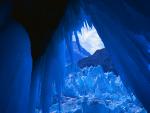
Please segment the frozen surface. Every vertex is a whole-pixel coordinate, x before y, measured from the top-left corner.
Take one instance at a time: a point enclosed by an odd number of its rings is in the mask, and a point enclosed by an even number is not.
[[[64,113],[146,113],[145,109],[144,109],[140,103],[132,93],[125,87],[121,81],[119,76],[114,75],[112,72],[108,73],[104,73],[102,67],[101,69],[101,65],[96,67],[91,67],[82,69],[75,73],[71,73],[66,77],[65,81],[65,85],[64,92],[62,97],[61,106],[61,112]],[[58,111],[58,103],[56,102],[51,106],[50,111],[50,113],[57,113]]]

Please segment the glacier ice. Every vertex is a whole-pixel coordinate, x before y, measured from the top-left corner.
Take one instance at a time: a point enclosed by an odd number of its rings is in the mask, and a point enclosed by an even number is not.
[[[5,25],[4,26],[1,33],[0,31],[0,113],[27,113],[28,111],[28,107],[30,88],[32,69],[32,60],[30,42],[28,34],[24,28],[21,24],[15,21],[12,21]],[[2,18],[1,19],[4,17],[1,14]]]
[[[140,103],[136,98],[132,92],[124,86],[120,78],[120,76],[116,76],[113,72],[104,73],[102,67],[100,66],[96,66],[98,67],[85,67],[84,69],[80,69],[76,72],[71,72],[66,76],[65,81],[65,85],[62,97],[61,104],[61,112],[64,113],[146,113],[146,111]],[[51,106],[50,111],[50,113],[57,113],[58,111],[58,103],[56,102]]]

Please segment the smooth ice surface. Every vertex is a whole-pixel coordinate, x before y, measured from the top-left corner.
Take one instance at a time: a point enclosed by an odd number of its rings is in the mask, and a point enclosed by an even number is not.
[[[66,77],[65,82],[65,86],[62,98],[61,105],[62,109],[62,113],[121,113],[119,112],[128,113],[146,113],[146,112],[142,106],[133,94],[128,90],[126,88],[121,81],[119,76],[114,75],[113,72],[105,73],[104,73],[102,67],[101,69],[101,65],[96,67],[91,67],[82,69],[75,73],[71,73]],[[58,111],[58,104],[56,103],[52,105],[50,109],[50,113],[57,113]]]
[[[15,21],[12,21],[9,25],[5,25],[3,32],[0,32],[0,113],[27,113],[28,111],[28,106],[29,94],[31,78],[32,68],[32,61],[30,43],[28,34],[25,30],[22,25],[21,25]]]

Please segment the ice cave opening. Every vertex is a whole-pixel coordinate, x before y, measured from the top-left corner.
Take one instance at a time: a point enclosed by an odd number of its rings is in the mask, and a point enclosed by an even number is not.
[[[146,111],[142,105],[136,97],[122,82],[120,78],[120,76],[114,68],[110,56],[105,47],[94,26],[90,27],[89,26],[88,24],[83,24],[85,25],[81,28],[81,32],[78,32],[77,34],[79,38],[80,46],[80,48],[79,48],[75,37],[73,32],[72,37],[73,55],[73,59],[75,64],[75,69],[72,69],[71,60],[70,56],[67,50],[66,48],[66,65],[65,63],[66,73],[64,87],[64,88],[61,101],[61,112],[64,113],[146,113]],[[53,103],[50,108],[50,113],[55,113],[59,112],[58,108],[59,104],[57,100],[57,95],[54,95]]]

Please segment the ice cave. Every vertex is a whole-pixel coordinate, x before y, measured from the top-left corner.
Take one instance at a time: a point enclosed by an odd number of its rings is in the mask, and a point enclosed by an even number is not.
[[[66,62],[65,66],[66,70],[64,85],[64,89],[62,94],[61,105],[61,112],[64,113],[147,113],[147,112],[139,101],[130,89],[122,83],[120,76],[115,70],[111,60],[110,56],[105,47],[103,42],[102,41],[93,25],[90,27],[84,23],[84,25],[81,29],[81,32],[77,34],[79,38],[80,46],[81,47],[79,47],[74,34],[74,32],[72,36],[72,55],[75,67],[72,67],[72,64],[71,59],[67,50],[66,51]],[[50,108],[50,113],[57,113],[59,109],[58,108],[59,104],[57,100],[57,94],[54,88],[54,98],[53,103]],[[39,113],[39,111],[37,108],[37,113]]]
[[[150,111],[150,12],[150,2],[147,0],[91,0],[1,0],[0,3],[0,113],[149,113]]]

